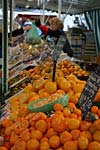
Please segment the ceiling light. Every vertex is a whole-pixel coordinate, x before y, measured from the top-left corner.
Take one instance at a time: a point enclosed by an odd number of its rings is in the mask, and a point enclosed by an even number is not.
[[[25,8],[29,8],[30,6],[29,5],[25,5]]]

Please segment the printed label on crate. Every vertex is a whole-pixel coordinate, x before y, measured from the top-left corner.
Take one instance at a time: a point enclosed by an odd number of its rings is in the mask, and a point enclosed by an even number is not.
[[[93,103],[93,101],[99,89],[100,85],[100,76],[93,72],[94,73],[91,73],[89,77],[83,90],[78,102],[78,106],[81,108],[83,115],[84,120],[91,107]]]

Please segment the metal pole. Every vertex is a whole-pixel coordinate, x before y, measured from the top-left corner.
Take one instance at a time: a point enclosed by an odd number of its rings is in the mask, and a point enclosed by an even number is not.
[[[7,81],[8,77],[8,70],[7,72],[8,68],[8,65],[7,67],[8,61],[8,50],[7,52],[8,48],[8,0],[2,0],[3,8],[3,21],[2,28],[3,26],[2,39],[2,50],[3,56],[2,54],[3,58],[3,62],[2,69],[3,67],[2,72],[3,72],[2,75],[2,93],[5,94],[8,90],[8,79]]]
[[[12,40],[12,16],[13,18],[12,14],[13,8],[13,4],[12,0],[10,0],[10,40]]]
[[[61,20],[61,12],[62,0],[58,0],[58,16]]]
[[[43,20],[42,21],[44,22],[42,22],[44,26],[45,14],[45,0],[43,2]]]

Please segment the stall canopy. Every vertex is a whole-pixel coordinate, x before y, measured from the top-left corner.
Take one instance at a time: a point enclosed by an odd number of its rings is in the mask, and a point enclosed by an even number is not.
[[[15,7],[26,8],[24,7],[29,8],[43,8],[43,4],[44,4],[46,9],[56,11],[58,11],[58,5],[59,1],[61,1],[61,11],[64,13],[68,12],[69,14],[73,14],[82,13],[89,10],[93,9],[97,9],[100,8],[100,0],[17,0],[13,0],[14,2]]]
[[[61,11],[64,13],[68,12],[69,14],[73,14],[82,13],[89,10],[93,9],[97,9],[100,8],[100,0],[16,0],[12,0],[14,4],[15,9],[16,8],[20,7],[18,8],[33,8],[35,9],[40,8],[38,9],[43,8],[43,4],[44,4],[46,9],[56,11],[58,11],[58,5],[59,1],[61,1]],[[0,0],[0,7],[2,7],[2,0]],[[10,2],[10,0],[7,1]]]
[[[97,49],[97,53],[100,52],[100,41],[99,37],[100,33],[100,22],[99,24],[100,20],[100,0],[14,0],[14,2],[15,8],[21,7],[19,8],[25,8],[27,5],[27,8],[43,9],[44,8],[48,10],[55,11],[59,12],[59,4],[61,4],[60,10],[61,8],[61,13],[69,14],[73,15],[77,14],[81,14],[84,13],[86,18],[87,23],[89,27],[89,28],[93,30],[95,34]]]

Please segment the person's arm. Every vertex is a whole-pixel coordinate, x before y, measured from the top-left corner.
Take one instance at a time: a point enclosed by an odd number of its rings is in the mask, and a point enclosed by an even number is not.
[[[48,34],[48,28],[46,26],[42,25],[39,26],[39,27],[45,36],[46,35]]]
[[[13,37],[23,34],[25,30],[30,30],[31,28],[31,26],[27,26],[23,27],[23,28],[12,31],[12,37]],[[8,37],[10,37],[10,33],[8,33]]]

